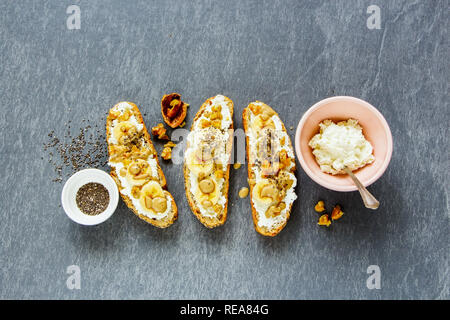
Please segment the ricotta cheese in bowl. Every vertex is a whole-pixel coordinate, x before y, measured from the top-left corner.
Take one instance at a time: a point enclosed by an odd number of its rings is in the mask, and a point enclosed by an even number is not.
[[[368,164],[372,163],[375,159],[373,155],[373,148],[370,142],[366,140],[363,134],[362,129],[357,120],[349,119],[346,121],[340,121],[337,124],[330,120],[324,120],[319,124],[320,132],[314,136],[309,142],[309,146],[313,149],[313,153],[318,164],[319,164],[321,171],[334,175],[339,174],[345,174],[342,168],[347,167],[352,171],[356,170],[363,167]]]
[[[335,121],[335,125],[342,120],[357,119],[359,125],[362,129],[364,139],[368,140],[372,148],[373,162],[365,165],[354,172],[357,177],[365,187],[369,186],[380,178],[388,167],[393,151],[393,142],[392,135],[387,122],[383,116],[376,108],[366,101],[354,97],[344,96],[335,96],[320,101],[316,103],[303,114],[298,124],[295,139],[295,148],[298,159],[301,166],[307,175],[315,182],[328,189],[341,192],[347,192],[356,191],[357,188],[350,176],[345,174],[332,174],[323,171],[309,143],[314,136],[319,133],[319,124],[328,119]],[[333,169],[339,171],[340,167]],[[329,161],[330,164],[334,161]]]

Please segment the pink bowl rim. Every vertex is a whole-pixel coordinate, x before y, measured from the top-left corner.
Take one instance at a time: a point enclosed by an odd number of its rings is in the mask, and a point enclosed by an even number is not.
[[[393,148],[393,140],[390,128],[384,116],[373,106],[369,103],[361,99],[350,96],[336,96],[324,99],[316,103],[304,113],[297,127],[295,137],[295,150],[301,166],[307,175],[314,181],[320,185],[328,189],[341,192],[349,192],[358,190],[356,186],[338,186],[318,177],[310,170],[305,161],[301,152],[300,145],[300,136],[305,123],[314,111],[323,105],[331,102],[344,100],[353,101],[365,108],[369,109],[375,116],[379,118],[387,136],[388,141],[386,155],[381,166],[374,176],[367,180],[361,181],[365,187],[369,186],[380,178],[384,173],[388,166],[392,156]]]

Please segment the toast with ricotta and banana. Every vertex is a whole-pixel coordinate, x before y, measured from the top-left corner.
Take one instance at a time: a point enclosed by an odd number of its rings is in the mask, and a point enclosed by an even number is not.
[[[224,224],[227,217],[230,161],[233,136],[233,101],[220,94],[205,101],[195,116],[187,141],[186,150],[184,158],[184,175],[186,196],[192,211],[202,224],[209,228],[213,228]]]
[[[293,203],[297,197],[295,191],[297,180],[295,174],[296,167],[293,148],[285,127],[277,113],[269,106],[259,101],[251,102],[243,112],[243,122],[246,135],[246,143],[248,170],[248,177],[253,220],[256,231],[265,236],[275,236],[284,228],[289,218]]]
[[[109,164],[111,168],[111,175],[114,179],[119,189],[122,198],[127,205],[139,218],[159,228],[165,228],[171,225],[177,218],[177,207],[173,197],[167,190],[165,177],[158,162],[157,153],[152,143],[141,114],[137,106],[130,102],[120,102],[110,109],[107,119],[106,127],[109,158]]]

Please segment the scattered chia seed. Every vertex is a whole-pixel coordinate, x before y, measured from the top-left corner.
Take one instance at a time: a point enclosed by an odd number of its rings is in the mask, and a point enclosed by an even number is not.
[[[106,134],[103,126],[91,125],[89,120],[83,119],[82,122],[85,127],[80,128],[78,134],[72,134],[70,124],[70,120],[66,123],[65,134],[61,137],[56,135],[55,131],[51,131],[48,135],[48,141],[43,144],[43,149],[47,154],[48,162],[53,166],[56,176],[52,181],[60,183],[65,179],[69,177],[74,173],[84,168],[102,168],[107,166],[107,151]]]
[[[107,189],[103,185],[99,183],[95,183],[91,182],[81,186],[77,192],[76,197],[76,202],[78,207],[84,214],[91,215],[97,215],[105,211],[108,206],[109,202],[109,193]]]

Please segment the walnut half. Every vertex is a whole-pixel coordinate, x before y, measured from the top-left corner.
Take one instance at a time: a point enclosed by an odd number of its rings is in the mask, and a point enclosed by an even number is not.
[[[186,116],[187,112],[187,108],[189,105],[181,100],[181,95],[177,93],[172,93],[170,94],[164,95],[161,101],[161,110],[164,121],[172,128],[176,128],[182,124]]]

